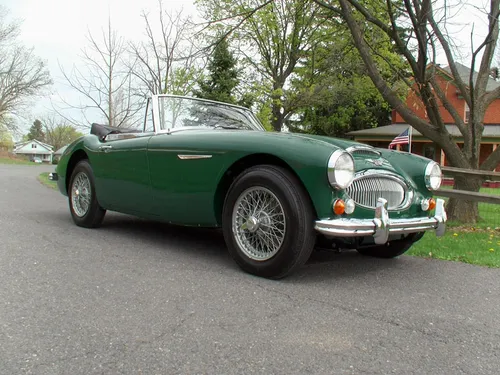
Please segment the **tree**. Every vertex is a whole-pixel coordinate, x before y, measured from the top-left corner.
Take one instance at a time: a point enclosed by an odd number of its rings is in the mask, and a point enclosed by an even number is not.
[[[158,24],[154,23],[147,12],[143,12],[141,16],[145,21],[146,41],[130,45],[131,53],[137,61],[133,74],[141,84],[140,95],[145,98],[153,94],[169,94],[186,95],[191,93],[199,75],[199,70],[196,65],[196,59],[194,51],[194,38],[191,33],[192,25],[190,17],[183,17],[181,10],[173,14],[163,9],[162,0],[158,0]]]
[[[238,83],[238,72],[236,66],[236,60],[229,50],[227,39],[221,39],[214,49],[213,55],[209,63],[208,68],[209,74],[208,78],[199,80],[199,84],[200,88],[194,92],[197,97],[224,102],[235,104],[236,100],[233,93]]]
[[[280,132],[286,119],[294,110],[286,102],[287,95],[286,87],[292,74],[313,45],[317,30],[324,21],[317,6],[309,0],[280,0],[263,2],[255,0],[197,0],[196,2],[204,14],[216,28],[225,27],[227,35],[232,34],[240,43],[239,51],[248,63],[267,80],[270,87],[269,94],[272,109],[271,122],[273,129]]]
[[[312,50],[307,60],[302,67],[298,68],[294,78],[291,82],[293,90],[290,100],[296,108],[294,119],[287,122],[287,126],[293,131],[298,131],[330,136],[343,137],[348,131],[357,130],[389,124],[390,120],[391,108],[375,87],[366,73],[363,62],[344,29],[335,26],[329,28],[320,41]],[[396,64],[399,59],[402,70],[404,65],[387,40],[383,42],[380,40],[376,43],[377,53],[392,61]],[[382,60],[379,65],[384,71],[384,75],[391,85],[400,85],[399,77],[393,73]]]
[[[19,43],[17,39],[20,32],[20,23],[9,23],[7,19],[7,11],[4,7],[0,6],[0,124],[13,129],[14,125],[12,118],[23,114],[31,100],[38,96],[43,94],[45,89],[53,83],[44,62],[36,56],[31,48],[27,48]]]
[[[89,119],[89,116],[101,116],[109,126],[122,127],[134,127],[142,121],[141,100],[134,96],[134,89],[132,77],[133,65],[127,67],[124,62],[126,50],[126,44],[124,39],[118,35],[116,31],[112,29],[111,20],[109,18],[107,28],[101,30],[101,39],[99,40],[89,31],[87,35],[88,46],[82,50],[82,58],[83,69],[75,66],[69,74],[61,67],[64,78],[73,89],[80,94],[83,100],[80,104],[72,104],[63,99],[63,102],[73,108],[79,109],[88,123],[97,122],[93,119]],[[64,116],[69,122],[80,126],[79,122]],[[60,110],[55,110],[62,115]]]
[[[320,0],[313,0],[319,5],[329,9],[344,20],[352,36],[354,44],[362,57],[368,75],[383,97],[403,118],[410,125],[442,148],[451,165],[455,167],[473,169],[493,170],[500,163],[500,147],[480,164],[479,155],[481,140],[484,127],[483,123],[486,109],[500,94],[500,88],[487,91],[492,60],[498,39],[499,28],[498,24],[500,0],[490,0],[486,14],[488,29],[486,35],[478,46],[471,44],[471,73],[467,80],[462,78],[457,67],[457,58],[454,52],[452,39],[447,33],[450,9],[446,2],[443,9],[436,8],[436,2],[429,0],[395,2],[391,1],[367,3],[355,0],[339,0],[334,3]],[[407,62],[411,69],[412,81],[406,80],[408,87],[421,101],[428,115],[428,120],[419,117],[405,103],[383,77],[374,60],[373,51],[369,42],[365,37],[366,31],[374,28],[379,30],[387,36]],[[457,111],[446,97],[437,78],[436,58],[438,49],[443,51],[447,61],[453,81],[470,109],[470,120],[466,122],[463,115]],[[450,199],[447,208],[450,219],[464,222],[475,223],[479,217],[477,203],[462,200]],[[443,106],[453,118],[464,140],[463,149],[458,146],[447,129],[439,108]],[[478,178],[466,178],[456,177],[455,188],[461,190],[478,191],[481,186],[482,180]]]
[[[37,140],[43,142],[45,141],[45,134],[43,130],[42,122],[40,120],[36,119],[33,123],[33,124],[30,128],[29,132],[24,139],[29,140]]]
[[[55,117],[54,116],[50,116],[42,119],[44,130],[45,128],[45,142],[53,146],[55,151],[68,144],[75,140],[83,135],[83,133],[79,132],[74,126],[68,125],[64,119]]]
[[[11,132],[4,126],[3,127],[0,123],[0,151],[7,151],[11,150],[14,146],[14,142],[13,141]]]

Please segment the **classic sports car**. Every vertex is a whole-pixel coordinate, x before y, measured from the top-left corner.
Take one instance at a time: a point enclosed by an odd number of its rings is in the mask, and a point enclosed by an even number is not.
[[[125,129],[93,124],[90,133],[78,139],[66,148],[51,178],[57,181],[60,192],[68,197],[70,213],[77,226],[99,227],[107,210],[188,226],[221,227],[230,254],[244,271],[263,277],[278,278],[286,276],[306,262],[316,244],[332,248],[355,249],[362,254],[390,259],[404,253],[427,231],[434,230],[439,237],[445,233],[446,217],[443,199],[433,199],[432,192],[440,187],[442,175],[439,165],[434,161],[409,153],[375,148],[351,141],[315,135],[267,132],[251,111],[241,107],[207,100],[159,94],[150,98],[147,104],[142,129]]]

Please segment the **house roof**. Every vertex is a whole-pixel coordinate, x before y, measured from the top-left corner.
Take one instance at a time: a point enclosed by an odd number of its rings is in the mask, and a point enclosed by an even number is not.
[[[357,138],[364,137],[364,136],[371,137],[392,138],[400,134],[411,125],[404,123],[398,123],[379,127],[354,131],[348,132],[347,135]],[[483,138],[500,138],[500,124],[496,124],[492,125],[484,125]],[[463,137],[456,125],[449,124],[444,126],[453,137]],[[412,137],[425,137],[417,130],[412,128]]]
[[[66,149],[69,146],[67,145],[64,146],[60,148],[56,151],[54,153],[55,155],[59,155],[63,153]]]
[[[50,150],[54,149],[53,148],[53,146],[35,139],[27,141],[25,141],[17,143],[15,146],[16,149],[20,148],[26,145],[27,144],[34,142]]]
[[[466,85],[469,86],[469,80],[471,69],[466,66],[459,63],[456,63],[457,72]],[[500,82],[497,81],[490,76],[488,76],[488,80],[486,88],[486,91],[492,91],[500,86]],[[450,67],[448,66],[442,69],[447,73],[453,78]],[[473,76],[473,82],[475,83],[477,79],[478,72],[474,71]]]
[[[23,148],[29,144],[35,143],[39,145],[47,151],[46,153],[53,153],[52,148],[54,147],[46,143],[39,141],[35,139],[36,140],[31,140],[19,143],[15,145],[14,153],[19,153]],[[40,153],[40,151],[38,150],[23,150],[22,153],[25,154]]]

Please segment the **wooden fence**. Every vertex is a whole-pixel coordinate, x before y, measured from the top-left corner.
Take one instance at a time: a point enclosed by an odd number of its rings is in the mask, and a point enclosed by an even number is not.
[[[496,195],[466,191],[462,190],[448,189],[439,188],[434,195],[452,198],[457,198],[472,201],[495,204],[500,204],[500,195]],[[474,170],[450,167],[441,167],[444,176],[476,176],[480,176],[485,180],[496,181],[500,181],[500,172],[478,170]]]

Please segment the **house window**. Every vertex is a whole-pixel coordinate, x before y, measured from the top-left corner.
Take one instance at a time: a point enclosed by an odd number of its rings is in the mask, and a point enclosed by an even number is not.
[[[31,148],[38,148],[36,146],[38,145],[35,144],[30,145],[33,147]]]
[[[469,122],[470,116],[470,109],[467,103],[465,103],[465,109],[464,120],[467,124]]]

